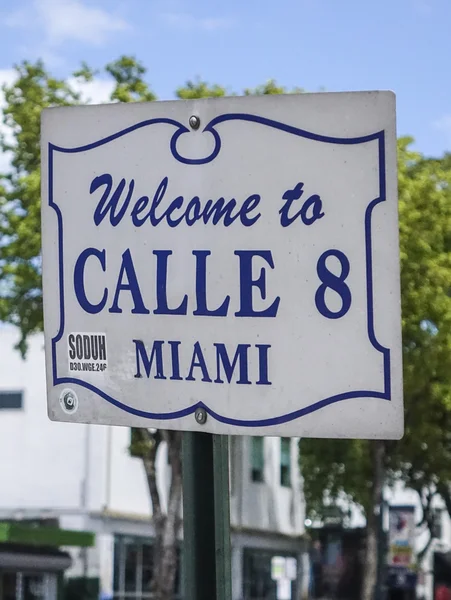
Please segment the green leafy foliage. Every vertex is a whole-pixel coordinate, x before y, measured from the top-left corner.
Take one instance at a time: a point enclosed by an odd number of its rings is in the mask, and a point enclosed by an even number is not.
[[[185,86],[177,88],[176,95],[179,99],[186,100],[205,98],[211,97],[216,98],[226,96],[226,89],[216,84],[212,85],[199,79],[195,81],[188,80]]]
[[[152,101],[156,100],[156,96],[150,89],[148,85],[143,78],[146,72],[145,67],[133,57],[129,56],[123,56],[117,60],[108,64],[105,69],[115,82],[115,88],[110,98],[119,102]]]
[[[42,61],[34,64],[26,62],[16,67],[17,80],[11,85],[3,87],[6,106],[3,112],[3,121],[10,131],[10,135],[1,137],[0,149],[12,156],[11,171],[2,175],[2,195],[0,199],[0,318],[16,324],[22,332],[20,347],[24,352],[26,336],[43,329],[42,311],[40,237],[40,115],[43,108],[50,106],[61,106],[79,103],[79,95],[64,81],[53,78],[46,72]]]
[[[321,519],[325,511],[325,506],[329,503],[333,503],[339,498],[355,503],[365,508],[369,506],[370,500],[370,492],[367,482],[371,479],[372,471],[368,442],[364,440],[350,440],[304,439],[300,441],[300,458],[301,468],[304,480],[304,492],[309,515],[312,519]]]
[[[439,159],[427,159],[408,151],[407,140],[400,144],[399,188],[400,192],[402,291],[404,367],[404,390],[406,406],[406,436],[392,448],[390,468],[399,471],[406,484],[415,489],[440,487],[443,494],[451,481],[450,465],[451,457],[451,247],[451,167],[449,155]]]
[[[295,88],[289,91],[284,87],[278,85],[276,81],[271,79],[264,84],[259,86],[253,89],[247,87],[244,92],[245,95],[274,95],[290,93],[300,93],[304,91],[302,88]]]

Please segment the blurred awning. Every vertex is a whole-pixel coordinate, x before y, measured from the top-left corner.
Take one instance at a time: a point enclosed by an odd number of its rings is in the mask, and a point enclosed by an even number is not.
[[[0,544],[0,569],[11,571],[31,571],[60,572],[65,570],[71,566],[72,560],[69,554],[65,552],[53,549],[36,547],[36,548],[11,544]]]
[[[59,547],[63,546],[70,547],[93,547],[95,540],[95,534],[87,531],[69,530],[39,525],[28,525],[17,522],[0,522],[0,543],[11,543],[27,545],[54,547]]]

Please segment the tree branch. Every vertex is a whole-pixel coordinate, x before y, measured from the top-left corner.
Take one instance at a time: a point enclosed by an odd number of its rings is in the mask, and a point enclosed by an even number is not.
[[[156,526],[158,526],[157,522],[162,519],[162,511],[160,495],[157,484],[156,475],[156,460],[158,449],[162,441],[162,436],[159,430],[154,433],[147,429],[136,429],[141,439],[141,456],[145,471],[147,483],[152,505],[153,518],[156,522]]]
[[[443,499],[444,500],[447,511],[451,518],[451,496],[450,491],[448,486],[442,482],[438,482],[440,483],[437,483],[437,491],[439,494]]]

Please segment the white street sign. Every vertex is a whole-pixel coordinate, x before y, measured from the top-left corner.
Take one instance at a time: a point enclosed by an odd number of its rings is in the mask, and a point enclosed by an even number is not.
[[[399,439],[403,432],[403,421],[395,113],[395,98],[391,92],[310,94],[57,108],[45,110],[42,119],[42,209],[44,305],[49,416],[54,420],[202,431],[232,434]]]

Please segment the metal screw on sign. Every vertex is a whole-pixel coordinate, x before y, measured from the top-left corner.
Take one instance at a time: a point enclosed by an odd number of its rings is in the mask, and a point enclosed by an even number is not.
[[[189,123],[192,129],[196,130],[199,128],[200,124],[200,119],[198,116],[192,115],[189,119]]]
[[[65,412],[68,414],[73,413],[77,410],[78,406],[78,399],[76,393],[72,390],[66,389],[61,392],[60,398],[60,403],[63,410]]]
[[[202,408],[197,408],[195,412],[195,418],[196,422],[202,425],[205,424],[205,423],[207,419],[207,415],[206,411]]]
[[[72,393],[70,392],[69,392],[64,395],[63,401],[67,410],[73,410],[74,407],[76,403],[75,404],[75,399]]]

